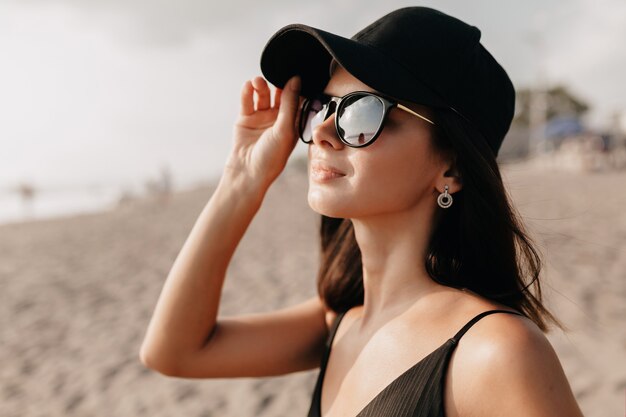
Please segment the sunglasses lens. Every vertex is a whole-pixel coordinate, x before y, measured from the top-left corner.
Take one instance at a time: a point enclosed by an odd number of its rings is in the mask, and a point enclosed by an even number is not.
[[[312,141],[313,130],[324,121],[323,118],[326,111],[326,107],[322,100],[318,98],[310,99],[303,109],[303,113],[301,117],[301,138],[304,142],[309,143]]]
[[[374,96],[358,94],[345,99],[337,114],[340,133],[346,142],[356,146],[362,146],[370,142],[382,124],[384,112],[384,105],[381,100]]]

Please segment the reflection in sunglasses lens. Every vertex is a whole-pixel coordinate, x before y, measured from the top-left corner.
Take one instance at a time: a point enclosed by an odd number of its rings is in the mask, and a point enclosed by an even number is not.
[[[304,127],[302,135],[302,139],[307,143],[312,140],[312,135],[313,129],[323,122],[322,118],[325,112],[325,107],[319,99],[312,99],[308,104],[304,110],[307,113],[302,115],[304,122]]]
[[[365,95],[356,95],[345,100],[338,115],[338,124],[343,131],[342,133],[345,140],[350,144],[359,146],[367,143],[373,138],[381,124],[384,111],[384,105],[377,97]]]

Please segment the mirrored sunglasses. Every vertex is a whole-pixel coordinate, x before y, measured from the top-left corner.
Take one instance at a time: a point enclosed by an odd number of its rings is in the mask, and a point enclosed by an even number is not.
[[[392,99],[367,91],[354,91],[342,97],[331,96],[322,93],[313,98],[305,99],[302,104],[299,131],[299,136],[302,141],[307,144],[312,142],[312,135],[315,128],[336,112],[335,125],[338,137],[349,147],[363,147],[372,144],[382,131],[387,117],[391,109],[396,107],[428,122],[435,126],[434,122]]]

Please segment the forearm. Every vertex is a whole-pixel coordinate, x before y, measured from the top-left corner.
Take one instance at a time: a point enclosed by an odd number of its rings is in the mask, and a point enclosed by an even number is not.
[[[199,216],[175,261],[169,273],[159,298],[141,348],[141,358],[144,363],[161,364],[174,364],[176,359],[201,348],[215,325],[223,283],[228,266],[236,248],[253,218],[260,207],[266,191],[266,186],[254,184],[243,176],[230,173],[223,175],[215,191]]]

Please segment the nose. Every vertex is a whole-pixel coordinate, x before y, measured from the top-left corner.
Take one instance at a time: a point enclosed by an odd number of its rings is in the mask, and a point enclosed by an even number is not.
[[[340,149],[345,146],[337,134],[335,126],[336,108],[336,104],[333,100],[328,103],[328,109],[326,109],[325,120],[313,129],[311,133],[312,137],[312,142],[318,146],[330,146],[336,149]]]

